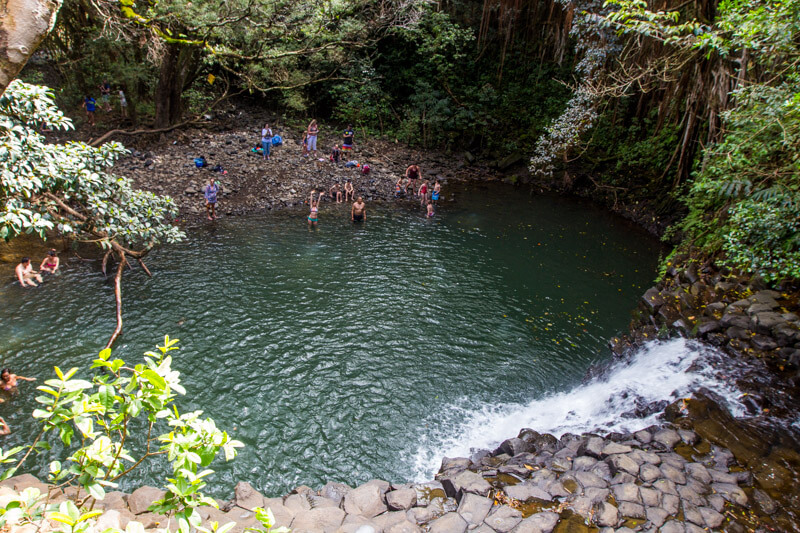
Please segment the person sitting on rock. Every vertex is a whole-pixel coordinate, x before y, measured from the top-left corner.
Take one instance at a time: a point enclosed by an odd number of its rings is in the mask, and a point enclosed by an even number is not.
[[[336,203],[342,203],[342,192],[340,187],[338,183],[334,183],[330,190],[330,197],[336,201]]]
[[[34,271],[30,262],[30,258],[24,256],[16,267],[15,271],[18,279],[22,287],[30,286],[34,287],[38,286],[36,282],[42,283],[42,277],[38,272]]]
[[[347,202],[349,197],[350,202],[351,201],[355,200],[354,193],[354,188],[352,184],[350,179],[347,179],[347,180],[344,187],[345,193],[345,197],[344,201]]]

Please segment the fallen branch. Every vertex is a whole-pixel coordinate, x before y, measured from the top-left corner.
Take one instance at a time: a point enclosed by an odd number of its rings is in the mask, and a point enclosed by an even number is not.
[[[122,331],[122,305],[121,282],[122,275],[127,261],[124,253],[119,253],[119,264],[117,268],[117,272],[115,278],[115,287],[116,313],[116,317],[117,325],[105,348],[109,350]]]
[[[144,269],[148,276],[152,278],[152,275],[148,268],[145,264],[141,258],[137,258],[137,260],[142,268]]]

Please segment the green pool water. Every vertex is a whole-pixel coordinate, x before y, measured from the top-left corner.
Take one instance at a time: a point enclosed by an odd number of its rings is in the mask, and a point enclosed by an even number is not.
[[[174,366],[181,371],[188,394],[179,400],[183,410],[202,409],[247,446],[233,463],[217,463],[213,494],[227,498],[236,480],[247,480],[270,496],[281,494],[302,483],[315,487],[329,480],[359,483],[375,477],[396,481],[434,474],[420,457],[436,457],[435,440],[467,410],[494,403],[521,402],[577,385],[589,366],[611,357],[604,345],[609,337],[625,329],[638,297],[653,279],[660,244],[635,227],[588,204],[555,197],[530,196],[523,190],[502,186],[463,185],[445,190],[457,200],[442,205],[431,220],[410,204],[369,206],[367,223],[352,225],[348,207],[323,204],[318,229],[309,230],[303,209],[226,219],[189,229],[186,242],[154,251],[148,259],[152,280],[136,268],[124,278],[125,330],[114,351],[133,361],[167,334],[181,339]],[[114,328],[113,290],[95,262],[67,261],[63,273],[36,290],[23,290],[8,278],[0,290],[0,341],[3,363],[18,374],[46,379],[54,366],[87,368]],[[14,429],[3,447],[32,438],[35,384],[24,383],[19,394],[0,406],[0,412]],[[136,472],[121,488],[144,482],[158,484],[165,466],[157,463]],[[28,468],[36,474],[53,456],[38,457]]]

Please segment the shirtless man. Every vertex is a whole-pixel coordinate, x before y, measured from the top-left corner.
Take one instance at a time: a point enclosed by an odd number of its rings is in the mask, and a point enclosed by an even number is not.
[[[421,171],[418,165],[414,164],[406,168],[405,177],[409,180],[406,186],[406,194],[410,185],[411,188],[411,194],[414,195],[417,181],[421,176]]]
[[[345,193],[345,197],[344,201],[347,202],[349,198],[350,201],[354,200],[354,188],[352,184],[350,179],[347,179],[347,180],[344,187]]]
[[[37,284],[34,280],[38,281],[40,284],[43,281],[41,276],[38,272],[34,271],[28,257],[23,257],[15,269],[17,277],[22,287],[31,286],[36,288]]]
[[[353,203],[351,211],[351,221],[356,222],[366,221],[366,209],[365,204],[362,197],[360,195],[357,200]]]
[[[331,187],[330,191],[330,195],[333,200],[334,200],[338,203],[342,203],[342,192],[338,183],[336,183]]]

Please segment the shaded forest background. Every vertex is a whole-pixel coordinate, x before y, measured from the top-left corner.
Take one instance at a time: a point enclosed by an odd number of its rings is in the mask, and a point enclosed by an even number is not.
[[[55,27],[21,77],[56,87],[58,104],[72,110],[105,79],[128,96],[130,117],[121,127],[161,130],[185,124],[222,102],[251,104],[282,120],[320,119],[332,124],[354,124],[361,134],[380,135],[419,147],[444,150],[470,164],[477,158],[492,162],[512,179],[568,190],[588,191],[616,205],[641,206],[647,216],[672,225],[667,236],[681,243],[681,251],[701,250],[703,258],[721,259],[773,281],[800,276],[798,176],[798,45],[800,10],[798,1],[672,0],[478,0],[429,2],[422,0],[376,0],[293,2],[277,1],[189,2],[185,0],[110,3],[99,0],[64,0]]]

